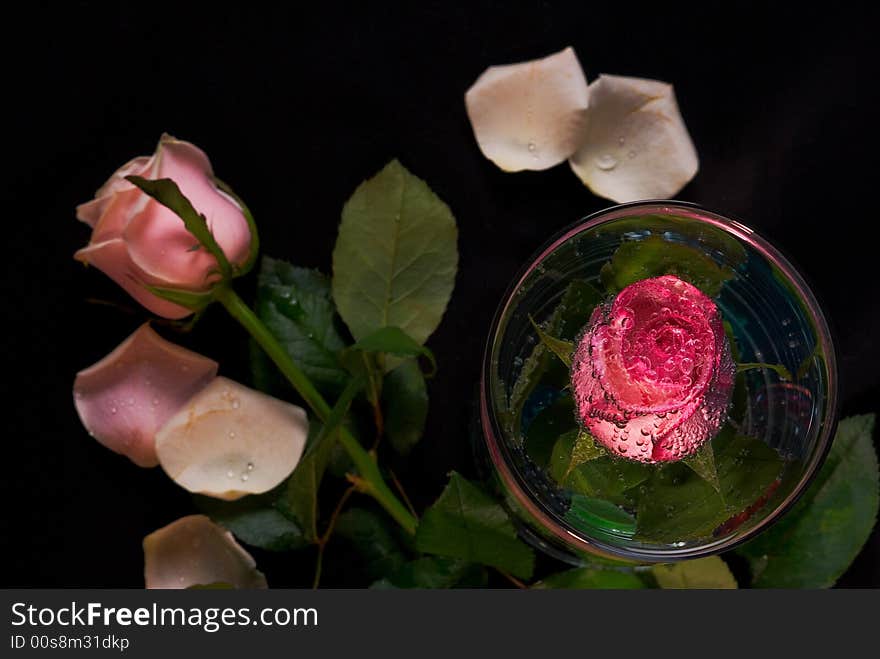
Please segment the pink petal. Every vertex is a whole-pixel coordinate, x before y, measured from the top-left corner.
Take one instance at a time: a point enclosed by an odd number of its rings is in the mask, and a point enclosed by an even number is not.
[[[121,191],[106,199],[105,207],[103,213],[94,227],[90,240],[90,244],[95,244],[122,237],[125,229],[131,217],[142,210],[148,199],[141,191],[131,186],[130,189]]]
[[[74,386],[75,406],[84,426],[98,441],[115,452],[125,455],[139,466],[152,467],[158,464],[155,446],[155,435],[160,427],[215,377],[218,367],[216,362],[164,340],[145,323],[105,358],[77,374]]]
[[[575,352],[572,368],[572,389],[580,420],[596,440],[618,455],[646,462],[682,459],[697,450],[702,443],[713,436],[724,422],[724,414],[732,391],[735,368],[718,310],[713,301],[692,286],[672,275],[635,282],[623,290],[611,305],[597,307]]]
[[[243,263],[249,253],[250,241],[250,231],[245,218],[237,202],[220,190],[213,181],[213,171],[206,154],[193,144],[175,139],[165,135],[159,146],[162,152],[157,178],[169,178],[175,180],[196,209],[205,216],[215,238],[231,263]]]
[[[265,576],[257,570],[255,562],[251,555],[238,544],[230,533],[203,515],[191,515],[182,518],[146,536],[143,540],[145,585],[147,589],[182,589],[197,585],[226,584],[239,589],[267,588]]]
[[[162,317],[173,319],[183,318],[191,314],[191,310],[158,297],[149,292],[144,284],[163,286],[168,284],[142,271],[131,259],[123,239],[115,239],[104,242],[90,245],[75,252],[75,258],[102,271],[122,287],[144,307]]]
[[[101,217],[106,211],[107,206],[112,200],[115,193],[127,189],[133,188],[132,184],[125,180],[125,176],[134,174],[141,175],[151,166],[153,158],[149,156],[142,156],[133,159],[118,169],[96,193],[94,199],[77,207],[77,218],[94,228]]]
[[[250,232],[241,209],[232,199],[218,189],[212,179],[213,173],[209,160],[203,151],[192,144],[163,135],[148,179],[171,178],[198,211],[205,216],[215,238],[231,263],[243,263],[249,253]],[[144,270],[171,282],[176,286],[197,290],[205,288],[209,284],[208,273],[217,266],[214,258],[203,249],[191,250],[196,241],[173,212],[155,202],[150,202],[143,211],[132,218],[124,234],[133,260]]]

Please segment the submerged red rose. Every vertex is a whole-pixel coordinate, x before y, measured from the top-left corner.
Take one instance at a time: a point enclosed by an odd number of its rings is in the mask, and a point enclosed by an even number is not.
[[[611,304],[597,306],[576,349],[572,365],[572,385],[578,417],[595,439],[615,454],[647,463],[679,460],[692,454],[718,431],[725,419],[734,384],[735,368],[718,309],[712,300],[693,286],[672,275],[638,281],[622,290]]]

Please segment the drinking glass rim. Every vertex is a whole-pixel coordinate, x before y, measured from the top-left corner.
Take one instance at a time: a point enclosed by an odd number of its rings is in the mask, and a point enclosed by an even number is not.
[[[593,213],[563,228],[546,241],[520,269],[507,289],[492,319],[484,352],[480,381],[480,408],[481,432],[493,466],[516,501],[554,537],[589,553],[627,561],[666,562],[696,559],[727,551],[748,541],[780,519],[800,498],[808,488],[828,454],[837,425],[837,362],[830,327],[814,294],[802,276],[777,248],[744,223],[705,208],[697,203],[673,200],[642,200],[613,206]],[[740,536],[724,538],[688,548],[641,549],[625,549],[594,538],[587,538],[563,526],[547,506],[531,496],[521,484],[522,477],[512,469],[505,455],[506,450],[499,438],[502,432],[494,410],[490,408],[488,382],[493,380],[492,365],[493,348],[500,323],[526,279],[544,259],[570,238],[608,222],[632,215],[636,209],[646,212],[684,216],[713,226],[741,240],[759,252],[782,272],[804,302],[817,334],[827,369],[826,407],[818,443],[799,481],[790,494],[762,519]]]

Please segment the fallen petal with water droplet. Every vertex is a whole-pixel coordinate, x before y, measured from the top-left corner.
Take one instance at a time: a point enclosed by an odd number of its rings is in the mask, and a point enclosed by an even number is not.
[[[673,197],[694,177],[699,167],[697,154],[678,107],[672,85],[659,81],[601,74],[589,87],[590,103],[589,119],[579,147],[569,161],[574,172],[595,194],[619,202]]]
[[[206,385],[217,373],[218,364],[212,360],[167,341],[145,323],[102,360],[77,374],[74,385],[74,403],[83,425],[104,446],[129,458],[140,467],[152,467],[158,464],[155,448],[155,433],[192,396]],[[187,365],[186,373],[181,373],[181,365]]]
[[[146,536],[143,541],[145,585],[147,589],[183,589],[199,585],[224,584],[240,589],[267,588],[265,576],[258,570],[251,555],[238,544],[230,533],[203,515],[191,515],[182,518]]]
[[[586,124],[589,96],[585,75],[573,49],[569,47],[542,59],[508,65],[488,67],[465,94],[466,109],[479,146],[484,155],[504,171],[544,170],[563,162],[577,150]]]
[[[218,377],[198,393],[159,430],[156,437],[156,448],[160,464],[174,481],[189,491],[227,500],[234,500],[246,495],[266,492],[282,482],[293,470],[301,457],[308,432],[308,419],[303,409],[246,387],[225,377]],[[230,479],[229,472],[240,477]]]

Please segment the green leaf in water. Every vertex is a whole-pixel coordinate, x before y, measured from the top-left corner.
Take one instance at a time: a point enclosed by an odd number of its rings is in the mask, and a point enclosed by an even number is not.
[[[552,337],[539,326],[530,315],[529,319],[537,334],[541,343],[561,360],[566,367],[571,366],[575,346],[572,342]]]
[[[718,296],[723,284],[734,276],[734,271],[729,266],[721,266],[706,253],[688,245],[671,241],[657,235],[651,235],[643,239],[624,241],[615,252],[610,261],[603,266],[600,274],[603,284],[612,292],[618,292],[627,286],[641,280],[668,274],[675,275],[692,284],[710,297]]]
[[[361,184],[343,208],[338,238],[333,253],[333,295],[340,314],[357,341],[384,327],[397,326],[419,343],[424,343],[438,325],[452,293],[458,262],[456,222],[449,208],[432,192],[426,183],[409,172],[397,160],[393,160],[377,175]]]
[[[732,430],[729,425],[712,441],[720,492],[685,464],[673,463],[655,467],[655,472],[640,493],[637,514],[638,529],[637,537],[652,542],[675,542],[712,536],[712,532],[733,516],[747,509],[765,496],[781,473],[783,464],[778,453],[759,440],[741,436],[730,437]]]
[[[712,486],[717,492],[721,493],[721,488],[718,476],[715,462],[714,451],[711,442],[707,441],[692,455],[682,460],[689,467],[698,475]]]
[[[408,454],[421,438],[425,427],[428,409],[428,397],[425,379],[415,359],[408,359],[385,376],[382,391],[385,432],[393,448],[402,455]]]
[[[561,485],[573,491],[594,499],[604,499],[616,505],[635,506],[637,493],[636,488],[650,478],[654,468],[645,464],[606,455],[583,463],[573,469]]]
[[[790,372],[784,365],[778,364],[756,363],[737,363],[737,373],[742,373],[751,370],[759,369],[764,370],[772,370],[778,375],[781,380],[786,381],[791,381],[792,377]]]
[[[746,261],[747,255],[742,243],[729,233],[708,223],[689,218],[665,214],[647,215],[623,218],[599,227],[597,233],[612,231],[617,234],[628,232],[649,232],[655,236],[659,237],[667,233],[679,236],[696,243],[695,247],[716,253],[726,263],[733,267],[740,265]]]
[[[753,576],[752,587],[781,588],[824,588],[832,586],[851,564],[869,537],[878,513],[878,465],[872,439],[876,415],[868,414],[848,418],[841,421],[829,455],[815,480],[797,504],[772,527],[735,551],[749,560]]]
[[[553,446],[549,467],[550,474],[557,483],[563,484],[575,468],[584,463],[597,458],[607,456],[607,452],[596,442],[591,435],[582,429],[574,429],[561,435]]]
[[[546,467],[550,462],[554,447],[561,435],[577,429],[577,423],[575,419],[574,402],[570,396],[563,396],[539,412],[525,430],[524,447],[529,456],[535,464],[541,467]]]
[[[561,389],[566,386],[569,380],[569,369],[549,351],[543,342],[538,341],[523,364],[518,377],[511,390],[507,426],[512,434],[519,434],[521,413],[526,402],[540,381]],[[574,281],[569,284],[557,305],[544,325],[544,331],[563,340],[574,340],[586,324],[596,305],[602,301],[602,295],[591,285],[582,281]]]
[[[725,562],[719,556],[711,556],[706,558],[684,561],[672,564],[661,564],[652,566],[651,570],[659,586],[664,589],[738,589],[737,582]]]
[[[416,542],[418,551],[492,566],[524,579],[531,578],[535,558],[533,550],[519,540],[514,527],[503,508],[484,492],[457,473],[452,471],[448,485],[438,499],[424,514],[418,528]]]
[[[585,525],[605,533],[630,536],[636,531],[636,518],[618,506],[606,500],[593,498],[578,494],[574,494],[571,498],[571,506],[564,518],[577,528],[581,528]]]

